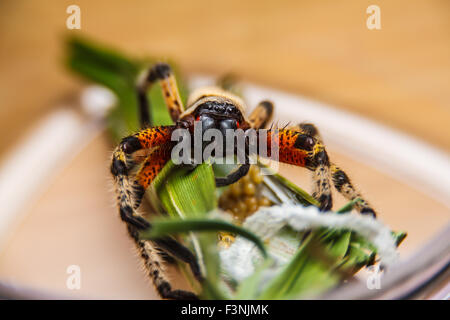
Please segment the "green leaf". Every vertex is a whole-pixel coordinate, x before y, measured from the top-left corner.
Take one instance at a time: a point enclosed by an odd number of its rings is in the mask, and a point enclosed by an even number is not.
[[[256,268],[255,272],[240,283],[236,292],[234,298],[238,300],[251,300],[256,299],[262,286],[263,276],[266,271],[274,264],[274,261],[270,259],[266,259],[260,266]]]
[[[348,274],[353,274],[360,270],[362,267],[373,264],[375,260],[376,252],[370,251],[363,247],[359,243],[351,242],[346,256],[342,261],[339,267],[339,269]]]
[[[400,245],[407,236],[407,233],[403,231],[399,231],[397,232],[392,232],[392,236],[394,237],[397,248]]]
[[[361,199],[360,198],[356,198],[350,201],[338,210],[337,209],[336,213],[347,213],[351,211],[357,203],[361,201]]]
[[[160,59],[153,58],[137,59],[130,58],[116,50],[95,43],[83,37],[67,37],[66,44],[67,53],[66,56],[66,65],[72,70],[86,79],[105,86],[113,91],[118,98],[118,105],[110,113],[107,120],[109,130],[115,142],[119,142],[123,137],[139,130],[138,111],[138,107],[136,93],[136,81],[139,73]],[[151,102],[150,112],[152,116],[155,125],[168,125],[172,123],[169,113],[165,104],[159,84],[155,84],[148,93],[148,97]],[[186,102],[187,91],[187,87],[180,77],[176,65],[171,62],[171,66],[174,71],[182,100]]]
[[[165,235],[190,232],[207,231],[219,232],[220,231],[225,231],[237,234],[253,242],[260,250],[264,257],[267,257],[267,253],[261,239],[249,231],[243,228],[222,220],[212,219],[197,219],[173,220],[157,221],[152,222],[152,230],[140,234],[143,239],[154,239]]]
[[[78,36],[72,36],[67,38],[66,44],[67,50],[67,64],[74,70],[96,82],[109,86],[110,80],[114,79],[123,85],[134,85],[135,78],[142,64],[140,61],[131,59],[119,53],[115,50],[94,43],[94,42]],[[112,85],[111,89],[116,88]]]
[[[305,191],[284,177],[278,174],[274,174],[273,177],[279,181],[280,183],[293,192],[298,196],[298,200],[303,200],[302,202],[307,205],[310,205],[319,206],[319,202],[310,195]]]
[[[352,232],[343,230],[344,231],[339,232],[339,235],[333,237],[332,241],[328,242],[325,242],[326,247],[329,254],[339,260],[343,258],[346,254],[347,253],[350,242],[351,237],[351,233]]]
[[[303,243],[297,252],[292,258],[288,264],[284,266],[274,279],[271,280],[258,299],[284,299],[295,296],[307,290],[323,290],[337,283],[338,278],[331,273],[329,266],[325,266],[321,261],[311,255],[312,252],[318,248],[318,237],[312,232]]]
[[[204,163],[197,166],[194,170],[177,166],[170,160],[154,181],[152,185],[153,192],[146,192],[150,198],[152,203],[158,202],[173,219],[196,219],[205,217],[206,213],[217,209],[217,202],[214,173],[212,167],[209,163]],[[217,235],[210,233],[203,233],[196,235],[190,233],[190,239],[194,250],[205,275],[205,281],[203,285],[202,297],[206,299],[215,299],[224,298],[220,295],[219,278],[220,264],[217,249]],[[185,229],[186,232],[194,231]],[[156,191],[156,200],[154,197]]]
[[[217,199],[216,194],[215,179],[211,164],[207,163],[203,163],[197,166],[194,170],[177,166],[170,160],[153,182],[153,185],[157,192],[159,198],[167,212],[174,217],[191,218],[200,217],[204,217],[206,213],[213,211],[217,208]]]

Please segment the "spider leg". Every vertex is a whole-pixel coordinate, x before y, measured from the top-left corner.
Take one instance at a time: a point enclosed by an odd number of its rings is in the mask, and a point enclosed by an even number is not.
[[[131,224],[140,229],[145,229],[149,227],[149,223],[135,212],[134,197],[143,191],[134,184],[130,183],[129,172],[136,164],[132,159],[132,154],[139,150],[151,148],[169,143],[171,138],[171,134],[176,126],[162,126],[160,127],[154,127],[142,130],[135,134],[124,138],[117,148],[113,152],[111,168],[111,172],[114,178],[119,208],[120,217],[124,221]]]
[[[362,214],[367,214],[376,217],[376,213],[369,203],[361,195],[353,186],[349,178],[345,172],[334,164],[332,162],[331,166],[331,170],[332,180],[335,187],[337,191],[343,195],[346,199],[351,200],[358,198],[361,200],[355,204],[355,208]]]
[[[319,201],[321,210],[324,211],[330,210],[332,206],[332,198],[330,184],[330,165],[327,153],[322,143],[310,135],[306,132],[300,130],[284,129],[271,129],[267,131],[267,146],[268,156],[273,158],[271,154],[272,147],[272,143],[278,144],[278,161],[284,163],[290,164],[306,168],[314,172],[313,178],[314,180],[313,197]]]
[[[144,261],[144,265],[147,271],[149,276],[161,297],[165,299],[186,300],[197,300],[198,298],[194,293],[182,290],[173,290],[167,276],[161,256],[158,254],[158,250],[153,242],[139,239],[139,233],[135,226],[128,224],[128,232],[133,239],[140,254]]]
[[[137,95],[139,106],[139,111],[141,127],[147,127],[152,124],[149,111],[150,103],[147,97],[147,91],[155,81],[159,80],[167,108],[168,107],[171,118],[175,123],[179,118],[180,114],[185,110],[181,100],[175,77],[169,65],[162,63],[157,63],[145,72],[142,77],[138,80],[137,91]]]
[[[289,127],[289,129],[299,131],[309,135],[321,142],[322,142],[322,139],[318,130],[316,126],[315,125],[310,123],[304,122],[305,123],[300,123],[300,124]]]
[[[165,263],[172,265],[176,265],[177,261],[174,257],[167,252],[163,250],[160,250],[159,253],[160,256]]]
[[[162,145],[161,147],[156,147],[145,160],[143,164],[137,173],[134,179],[133,184],[133,197],[134,203],[133,208],[136,209],[138,208],[141,202],[146,189],[148,188],[155,178],[163,168],[170,158],[171,154],[171,149]]]
[[[340,193],[348,200],[353,200],[357,198],[362,199],[357,203],[355,204],[355,208],[362,214],[369,214],[376,217],[376,214],[374,210],[370,205],[353,186],[347,174],[340,168],[331,162],[329,165],[329,173],[331,176],[335,189]],[[318,142],[323,143],[318,130],[313,124],[309,123],[302,123],[295,126],[291,127],[292,130],[301,131],[306,133],[314,137]]]
[[[204,281],[196,258],[194,254],[187,248],[173,238],[166,237],[159,239],[153,240],[159,247],[167,252],[171,255],[177,258],[186,263],[190,266],[192,272],[198,281]]]
[[[113,162],[111,170],[115,179],[118,198],[119,210],[122,220],[127,223],[129,233],[135,242],[151,279],[162,298],[173,299],[196,299],[195,294],[187,291],[179,290],[172,290],[164,269],[162,259],[156,247],[167,250],[172,255],[189,264],[192,272],[200,282],[202,278],[195,256],[183,245],[170,238],[162,238],[151,241],[139,239],[139,230],[151,228],[151,224],[135,211],[140,205],[145,191],[170,158],[171,150],[170,145],[162,133],[167,127],[145,129],[134,135],[124,139],[117,149],[113,156]],[[128,152],[132,153],[144,148],[147,149],[152,148],[150,153],[143,162],[142,166],[134,177],[130,177],[129,172],[135,164],[121,163],[121,157],[127,158]],[[163,143],[159,147],[157,143]],[[171,136],[167,131],[166,135]]]
[[[274,107],[272,102],[268,101],[261,101],[252,112],[249,116],[249,121],[252,128],[256,130],[257,129],[265,128],[268,123],[272,117]]]
[[[331,210],[332,206],[332,199],[330,181],[330,164],[328,156],[323,145],[319,142],[317,142],[313,149],[312,158],[316,165],[313,175],[313,188],[312,195],[315,199],[319,201],[321,211],[327,211]]]

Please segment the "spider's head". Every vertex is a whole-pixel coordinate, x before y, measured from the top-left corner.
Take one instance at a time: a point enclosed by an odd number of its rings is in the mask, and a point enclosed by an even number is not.
[[[243,102],[237,97],[217,88],[205,88],[200,91],[194,92],[191,96],[188,102],[189,107],[181,116],[180,118],[191,117],[196,121],[200,121],[202,125],[202,131],[204,132],[209,129],[219,129],[225,137],[227,128],[235,130],[240,128],[244,130],[248,129],[250,126],[243,112]]]
[[[198,105],[194,113],[195,120],[201,122],[203,132],[209,129],[219,129],[225,137],[227,129],[231,129],[235,130],[239,128],[243,121],[243,116],[239,109],[234,105],[230,103],[225,101],[215,100],[209,100],[199,105]]]

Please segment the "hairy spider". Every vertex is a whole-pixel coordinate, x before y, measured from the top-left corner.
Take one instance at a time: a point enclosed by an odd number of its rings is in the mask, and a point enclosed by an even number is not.
[[[196,121],[201,122],[203,129],[214,128],[223,132],[227,129],[252,129],[260,130],[268,124],[273,112],[273,104],[268,101],[261,101],[247,119],[244,113],[244,104],[239,98],[230,93],[218,88],[205,88],[194,93],[189,97],[186,110],[184,109],[173,73],[167,64],[158,63],[148,70],[138,82],[137,91],[142,130],[123,139],[113,152],[111,170],[114,179],[117,195],[117,201],[121,219],[126,223],[130,235],[134,240],[146,267],[149,276],[161,297],[169,299],[197,299],[194,293],[181,290],[173,290],[164,270],[164,255],[168,255],[188,263],[195,277],[202,282],[202,276],[195,256],[190,250],[172,238],[168,237],[152,241],[139,239],[138,231],[152,227],[137,211],[145,191],[170,158],[175,142],[171,140],[171,135],[176,129],[183,128],[193,132]],[[281,129],[268,129],[267,134],[267,144],[277,143],[279,148],[279,161],[313,170],[313,196],[319,201],[322,212],[332,208],[331,183],[346,198],[350,200],[362,198],[352,185],[346,173],[330,161],[315,125],[303,123],[298,125]],[[174,125],[150,127],[149,102],[145,93],[155,81],[159,81],[162,89],[164,98]],[[246,148],[245,163],[225,177],[216,177],[216,185],[220,187],[232,184],[248,173],[250,165]],[[355,205],[359,213],[375,215],[375,212],[364,199]],[[278,141],[272,141],[274,136],[270,133],[278,131]],[[131,170],[138,165],[141,165],[136,174],[131,174]],[[146,157],[132,157],[137,152],[143,153]]]

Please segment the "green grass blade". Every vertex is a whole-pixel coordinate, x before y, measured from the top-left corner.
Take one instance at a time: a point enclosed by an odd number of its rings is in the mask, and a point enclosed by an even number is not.
[[[131,58],[113,49],[97,44],[90,40],[83,37],[76,36],[66,38],[66,65],[74,72],[89,80],[107,87],[117,95],[119,102],[115,109],[111,112],[108,118],[108,126],[112,134],[115,141],[119,141],[122,137],[138,130],[139,126],[137,107],[136,90],[136,80],[140,72],[158,60],[154,58],[137,59]],[[155,84],[148,93],[148,97],[151,102],[151,107],[150,111],[155,125],[167,125],[172,123],[171,119],[164,101],[159,84]],[[175,64],[170,63],[174,71],[182,100],[186,102],[187,92],[187,86],[180,77]]]
[[[284,177],[278,174],[275,174],[274,177],[279,180],[282,184],[292,191],[299,195],[302,199],[306,201],[310,204],[312,205],[319,206],[319,202],[310,195],[304,190],[300,188],[296,185]]]
[[[290,288],[293,283],[298,277],[305,265],[308,258],[305,254],[307,247],[311,240],[311,236],[309,236],[303,243],[297,252],[290,261],[269,283],[258,298],[259,299],[271,299],[269,300],[278,299],[282,299],[288,292]]]
[[[213,233],[201,233],[193,234],[195,227],[189,223],[189,219],[199,219],[205,217],[206,213],[217,209],[217,200],[215,182],[212,166],[208,163],[204,163],[191,170],[174,165],[171,160],[162,170],[153,183],[153,187],[162,206],[167,213],[174,219],[178,219],[182,218],[187,220],[181,220],[167,221],[172,227],[176,227],[177,232],[189,232],[191,242],[205,274],[205,281],[202,286],[203,290],[200,296],[204,299],[222,299],[226,298],[222,293],[220,286],[220,265],[217,247],[217,236]],[[152,231],[156,230],[158,233],[158,228],[160,222],[156,221],[155,226]],[[161,227],[167,228],[167,224]],[[179,225],[175,225],[181,223],[181,230]]]
[[[172,161],[169,161],[160,174],[154,180],[153,185],[157,192],[158,196],[168,213],[174,217],[191,218],[204,217],[207,212],[214,211],[217,207],[217,200],[214,174],[210,163],[204,163],[197,166],[195,170],[187,169],[174,165]]]
[[[397,248],[400,245],[407,236],[407,233],[403,231],[399,231],[397,232],[392,232],[392,236],[394,237]]]
[[[158,221],[152,222],[152,229],[145,233],[141,233],[141,237],[144,239],[152,239],[171,234],[205,231],[214,232],[225,231],[237,234],[253,242],[260,250],[264,257],[267,257],[267,253],[264,245],[260,238],[249,231],[243,228],[222,220],[204,219],[187,219],[183,220],[174,220]]]
[[[258,267],[253,274],[241,282],[238,287],[237,291],[234,298],[238,300],[253,300],[258,297],[260,288],[262,284],[264,272],[268,270],[268,268],[275,262],[270,259],[266,259],[261,266]]]
[[[350,201],[347,203],[342,207],[338,210],[337,209],[336,213],[346,213],[350,212],[359,201],[361,201],[361,199],[359,198],[355,198],[355,199]]]
[[[262,299],[288,299],[301,296],[308,294],[317,294],[323,292],[339,283],[339,280],[348,275],[342,271],[335,272],[347,253],[351,237],[351,232],[341,231],[328,238],[323,236],[327,234],[327,229],[313,231],[303,243],[297,252],[290,261],[268,285],[259,298]]]

